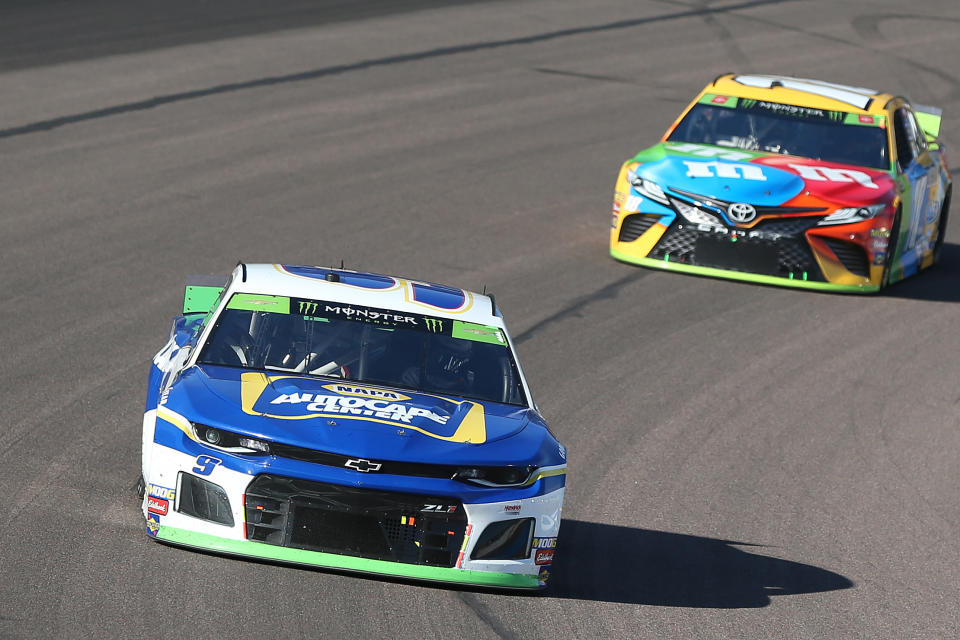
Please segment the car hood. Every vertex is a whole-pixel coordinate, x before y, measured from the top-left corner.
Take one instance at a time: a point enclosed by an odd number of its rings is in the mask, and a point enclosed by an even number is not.
[[[885,171],[779,154],[751,152],[710,145],[665,142],[643,151],[633,159],[641,164],[635,169],[638,175],[657,184],[664,190],[680,190],[729,202],[743,202],[758,206],[779,206],[795,199],[807,200],[811,197],[841,206],[858,206],[891,202],[895,195],[895,184],[890,175]]]
[[[492,453],[498,460],[527,459],[536,453],[548,431],[536,412],[527,408],[409,391],[323,378],[204,365],[186,369],[172,386],[163,406],[193,421],[254,438],[322,451],[390,460],[479,464]],[[496,446],[507,439],[516,451],[504,459],[504,445]],[[537,433],[520,436],[531,430]]]

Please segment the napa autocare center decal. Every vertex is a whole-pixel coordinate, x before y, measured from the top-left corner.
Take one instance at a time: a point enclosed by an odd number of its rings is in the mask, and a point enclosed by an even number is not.
[[[315,378],[248,372],[241,375],[242,407],[245,413],[287,420],[306,420],[320,418],[340,418],[359,419],[388,426],[409,429],[444,441],[480,443],[487,439],[483,406],[478,403],[413,392],[409,395],[362,385],[338,384],[323,384]],[[426,332],[454,338],[508,347],[504,332],[498,327],[402,311],[346,303],[291,297],[237,293],[231,299],[228,308],[297,315],[318,322],[359,322],[385,329],[399,329]]]
[[[297,376],[279,375],[275,376],[257,372],[246,372],[241,375],[242,410],[248,414],[285,420],[338,419],[356,419],[394,429],[415,431],[429,437],[451,442],[480,444],[486,440],[485,416],[483,406],[478,403],[413,392],[409,395],[378,388],[346,383],[323,384],[321,380]]]

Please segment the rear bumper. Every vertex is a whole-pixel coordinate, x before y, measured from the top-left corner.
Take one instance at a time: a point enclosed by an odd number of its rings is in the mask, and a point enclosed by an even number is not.
[[[618,260],[647,267],[708,277],[728,279],[768,285],[847,293],[874,293],[880,290],[880,285],[870,284],[860,284],[852,285],[772,276],[686,264],[667,260],[634,256],[611,247],[611,256]]]
[[[546,585],[535,575],[491,572],[416,565],[367,559],[357,557],[290,548],[246,540],[231,539],[164,525],[156,534],[155,539],[179,546],[224,554],[278,562],[289,564],[408,579],[477,586],[510,589],[539,589]]]

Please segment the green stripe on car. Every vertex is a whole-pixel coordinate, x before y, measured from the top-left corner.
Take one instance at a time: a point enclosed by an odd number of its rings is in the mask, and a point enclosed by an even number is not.
[[[476,571],[442,567],[427,566],[368,559],[337,554],[283,547],[254,541],[230,539],[168,526],[161,526],[155,538],[169,543],[226,554],[247,556],[286,563],[421,580],[515,589],[537,589],[541,586],[536,575]]]

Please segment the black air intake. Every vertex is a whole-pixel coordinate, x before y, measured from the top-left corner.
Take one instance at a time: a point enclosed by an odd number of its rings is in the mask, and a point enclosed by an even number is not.
[[[645,214],[632,214],[625,217],[620,229],[619,242],[630,242],[637,239],[659,220],[661,216]]]
[[[228,526],[234,526],[234,520],[227,495],[223,488],[215,484],[190,474],[181,472],[178,512],[205,520]]]
[[[869,262],[866,253],[863,248],[859,245],[830,238],[822,238],[841,263],[847,270],[856,275],[864,277],[869,277]]]

